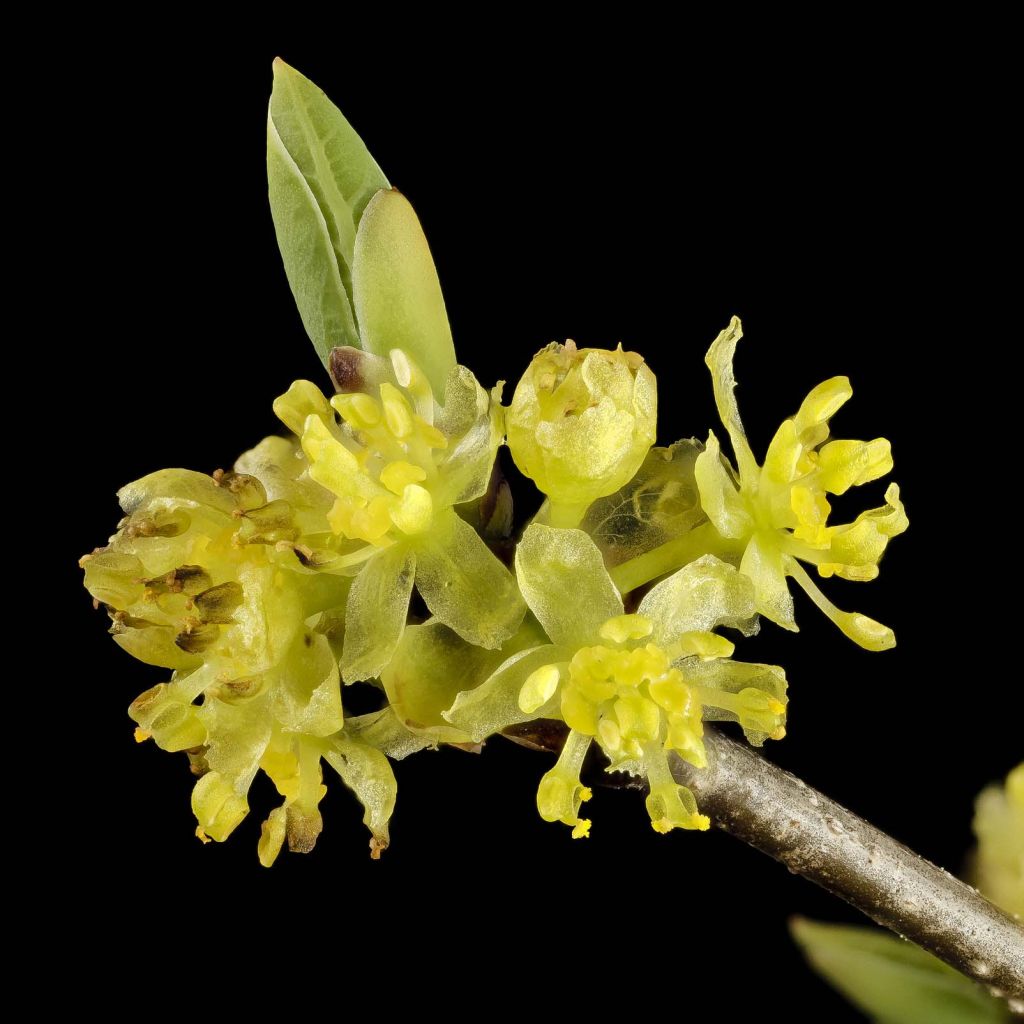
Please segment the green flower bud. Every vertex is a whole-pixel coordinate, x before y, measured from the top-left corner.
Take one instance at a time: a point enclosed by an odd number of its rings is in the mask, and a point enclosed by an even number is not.
[[[550,498],[553,524],[574,526],[591,502],[616,491],[634,476],[656,438],[656,378],[638,354],[617,350],[578,349],[571,340],[564,345],[553,343],[537,354],[517,386],[506,419],[508,443],[517,466]]]

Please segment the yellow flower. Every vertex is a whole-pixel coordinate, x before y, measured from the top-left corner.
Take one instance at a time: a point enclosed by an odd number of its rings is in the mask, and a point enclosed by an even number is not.
[[[829,439],[829,419],[853,394],[847,377],[835,377],[812,389],[795,416],[783,422],[768,448],[763,465],[758,465],[746,438],[737,407],[732,366],[736,345],[742,334],[740,321],[735,317],[710,348],[706,361],[712,373],[717,408],[735,451],[737,470],[725,460],[713,431],[709,436],[706,450],[696,459],[695,474],[704,510],[718,532],[740,556],[740,571],[754,581],[758,612],[787,629],[796,629],[786,577],[793,578],[850,639],[870,650],[883,650],[895,646],[893,630],[863,615],[839,610],[820,591],[797,560],[813,563],[822,577],[838,575],[851,580],[868,581],[878,575],[878,563],[890,538],[903,532],[909,524],[895,484],[889,484],[883,507],[862,513],[853,523],[830,526],[827,494],[843,494],[852,486],[867,483],[887,474],[893,468],[889,442],[882,438],[866,442]]]
[[[695,560],[648,591],[635,614],[624,614],[622,602],[593,541],[583,532],[533,524],[525,533],[516,552],[516,573],[526,601],[552,643],[513,653],[481,686],[461,693],[444,717],[477,741],[510,725],[540,717],[562,719],[571,730],[558,763],[542,780],[537,805],[543,818],[572,825],[576,836],[587,835],[590,822],[578,817],[580,803],[590,795],[579,782],[579,771],[591,743],[595,741],[610,761],[609,770],[645,775],[651,787],[647,807],[655,830],[708,828],[708,819],[698,813],[692,793],[674,783],[667,758],[670,750],[699,767],[704,767],[703,720],[737,720],[753,743],[784,736],[786,681],[780,668],[732,662],[733,644],[711,631],[722,624],[752,632],[755,614],[752,582],[712,554]]]
[[[395,780],[384,754],[345,735],[337,658],[326,628],[344,609],[350,579],[310,572],[295,554],[305,548],[303,525],[325,529],[325,493],[303,476],[304,461],[293,443],[270,437],[237,463],[256,472],[206,475],[179,469],[157,472],[123,488],[118,495],[126,516],[107,546],[82,559],[86,588],[109,611],[115,642],[142,661],[174,671],[171,679],[140,694],[129,709],[139,741],[151,738],[166,751],[186,751],[198,780],[192,798],[199,839],[224,841],[248,813],[248,790],[259,769],[272,779],[285,801],[268,819],[259,848],[261,862],[270,865],[286,839],[294,852],[311,849],[322,826],[318,806],[323,794],[321,759],[331,763],[364,803],[374,852],[386,846]]]
[[[500,404],[482,389],[468,370],[455,366],[447,380],[444,408],[436,405],[429,382],[410,359],[396,349],[388,361],[359,353],[360,391],[336,395],[328,401],[312,383],[300,380],[275,402],[275,412],[301,439],[310,477],[334,497],[326,517],[330,533],[306,561],[322,573],[356,574],[347,605],[342,670],[346,683],[378,676],[390,661],[403,635],[413,583],[434,616],[471,643],[494,649],[514,633],[526,611],[511,575],[453,506],[478,498],[486,490],[501,434]]]
[[[553,525],[576,526],[592,501],[616,491],[635,474],[655,439],[657,398],[655,377],[639,355],[621,350],[578,349],[571,340],[564,345],[553,343],[536,355],[517,386],[506,417],[509,447],[517,466],[550,500],[549,519]]]
[[[1009,773],[1004,786],[994,785],[984,790],[977,800],[974,827],[978,840],[977,869],[977,884],[982,893],[993,902],[1020,918],[1024,918],[1024,763],[1020,763]]]

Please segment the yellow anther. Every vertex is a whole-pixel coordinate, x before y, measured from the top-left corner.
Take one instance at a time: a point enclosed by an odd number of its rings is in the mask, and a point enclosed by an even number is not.
[[[427,475],[425,470],[419,466],[414,465],[406,461],[399,460],[387,464],[380,474],[380,482],[395,494],[401,496],[408,484],[418,483],[426,479]]]
[[[333,415],[326,399],[318,387],[311,382],[299,379],[293,383],[286,393],[275,400],[273,404],[274,412],[294,434],[302,436],[307,419],[313,415],[324,423],[333,422]]]
[[[577,733],[570,732],[559,758],[554,767],[543,776],[537,791],[537,806],[542,819],[549,821],[560,821],[579,830],[577,838],[586,836],[590,826],[590,821],[579,819],[578,814],[581,804],[591,798],[591,790],[580,783],[579,772],[591,740]]]
[[[690,719],[674,716],[670,720],[666,748],[674,750],[684,759],[698,768],[704,768],[707,764],[706,750],[702,738],[702,725],[700,719]]]
[[[353,537],[375,543],[384,538],[392,524],[392,503],[394,499],[389,496],[381,496],[373,498],[366,506],[353,509],[351,517],[351,528]]]
[[[890,473],[893,467],[890,442],[882,437],[866,443],[852,440],[835,440],[824,445],[819,452],[818,483],[823,489],[835,494],[843,494],[852,486],[864,484]]]
[[[644,616],[635,614],[617,616],[608,620],[600,627],[599,634],[602,639],[615,643],[624,643],[629,640],[641,639],[650,635],[653,630],[653,623]]]
[[[636,694],[628,694],[617,699],[613,706],[613,712],[623,736],[635,739],[643,743],[656,739],[660,730],[661,714],[657,705],[651,700]]]
[[[407,484],[404,489],[400,501],[397,506],[392,505],[389,510],[390,519],[399,530],[408,535],[421,534],[428,530],[433,520],[433,502],[430,492],[417,484]]]
[[[367,429],[381,423],[382,413],[381,406],[372,396],[361,393],[334,395],[330,401],[331,406],[338,411],[347,424],[357,429]]]
[[[414,428],[412,411],[404,397],[393,385],[386,382],[380,385],[380,393],[386,425],[389,431],[396,439],[403,440],[411,436]]]
[[[554,665],[546,665],[532,672],[527,678],[520,692],[518,700],[520,709],[526,714],[532,714],[540,709],[556,692],[560,678],[559,669]]]
[[[874,651],[880,651],[893,648],[897,642],[892,629],[860,613],[839,612],[833,619],[844,634],[866,649]]]
[[[416,431],[421,440],[425,443],[428,448],[435,449],[445,449],[448,445],[448,441],[444,434],[438,429],[419,417],[416,417],[415,422]]]
[[[683,634],[678,641],[680,655],[685,656],[695,655],[704,660],[711,660],[730,657],[735,652],[735,645],[727,639],[716,634],[702,631],[696,631]]]
[[[321,469],[326,474],[330,474],[332,482],[337,478],[339,485],[344,486],[342,482],[345,476],[359,471],[359,465],[355,455],[338,440],[319,417],[311,415],[306,419],[301,438],[302,448],[311,463],[311,476],[314,469]],[[330,484],[324,483],[330,489],[334,489]]]
[[[585,697],[578,687],[570,685],[562,688],[560,708],[563,719],[570,728],[586,736],[593,736],[597,733],[598,722],[597,705]]]
[[[692,793],[687,789],[671,782],[664,782],[652,786],[646,805],[654,830],[660,833],[665,833],[676,827],[691,830],[707,830],[711,825],[708,817],[697,812],[697,805]]]
[[[219,842],[223,842],[248,813],[248,806],[246,800],[236,792],[226,778],[218,772],[209,772],[200,779],[193,790],[192,797],[192,809],[199,823],[199,828],[211,838]]]
[[[823,493],[814,491],[806,486],[793,486],[790,492],[791,508],[797,518],[798,524],[793,535],[815,547],[825,547],[828,543],[828,535],[825,525],[831,508]]]
[[[674,670],[664,677],[650,684],[649,691],[651,698],[664,709],[674,714],[689,715],[693,709],[693,693],[683,680],[682,674],[678,670]]]

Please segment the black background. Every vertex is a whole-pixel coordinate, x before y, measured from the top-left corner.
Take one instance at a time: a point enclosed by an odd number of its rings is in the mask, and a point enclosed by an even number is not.
[[[74,657],[74,741],[55,830],[76,853],[67,865],[76,913],[97,911],[147,944],[170,924],[216,930],[228,948],[274,930],[328,921],[339,949],[411,965],[433,961],[437,1000],[472,962],[475,982],[511,1000],[542,975],[589,1003],[603,983],[644,992],[667,1010],[680,998],[744,1018],[768,1007],[781,991],[799,1016],[857,1019],[802,963],[785,933],[789,915],[856,921],[854,912],[723,833],[655,835],[638,794],[599,791],[589,807],[595,828],[587,843],[537,818],[533,795],[546,758],[495,739],[479,757],[448,749],[395,765],[400,788],[390,850],[371,864],[357,802],[334,781],[322,806],[326,828],[311,856],[283,855],[269,872],[255,858],[259,823],[273,800],[264,779],[253,787],[253,813],[225,845],[196,842],[186,759],[133,742],[126,704],[162,676],[117,650],[80,584],[74,561],[114,531],[117,487],[163,465],[213,471],[277,427],[270,403],[297,376],[327,384],[295,310],[278,256],[266,196],[264,130],[272,57],[279,53],[328,92],[420,215],[439,270],[460,358],[487,384],[505,377],[511,390],[533,352],[551,339],[639,350],[658,374],[661,442],[718,429],[703,352],[734,312],[747,332],[737,359],[740,407],[757,453],[812,385],[838,372],[851,376],[855,396],[833,423],[838,437],[890,437],[912,528],[892,543],[876,583],[824,582],[830,597],[895,627],[899,648],[877,655],[856,649],[798,594],[799,636],[766,626],[738,655],[785,665],[790,681],[789,733],[767,756],[955,872],[969,847],[973,795],[1020,759],[1020,696],[1010,685],[991,620],[1017,616],[992,594],[1012,532],[989,415],[1008,389],[987,363],[1003,329],[978,280],[980,181],[968,155],[987,142],[962,94],[959,64],[877,41],[845,59],[813,45],[746,68],[725,38],[691,39],[685,50],[646,50],[625,39],[588,50],[533,38],[493,60],[481,42],[441,53],[421,42],[393,49],[363,34],[359,46],[249,45],[123,52],[88,69],[93,97],[82,105],[89,186],[81,202],[77,272],[86,286],[58,368],[79,413],[70,437],[74,515],[62,514],[60,585]],[[836,502],[839,515],[881,504],[882,481]]]

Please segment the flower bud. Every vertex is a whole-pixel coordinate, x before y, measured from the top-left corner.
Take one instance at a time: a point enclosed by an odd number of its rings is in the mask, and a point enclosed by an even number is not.
[[[550,498],[553,507],[585,509],[595,499],[615,492],[634,476],[656,438],[656,379],[639,355],[621,350],[578,349],[571,340],[564,345],[553,343],[536,355],[517,387],[506,417],[508,443],[517,466]]]

